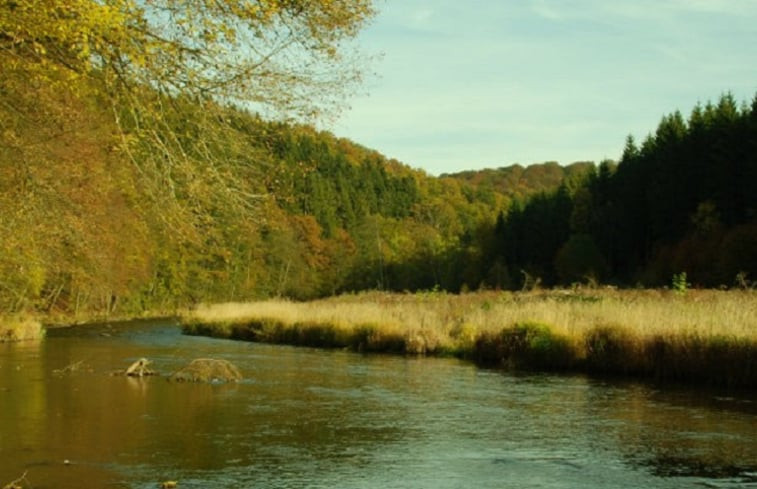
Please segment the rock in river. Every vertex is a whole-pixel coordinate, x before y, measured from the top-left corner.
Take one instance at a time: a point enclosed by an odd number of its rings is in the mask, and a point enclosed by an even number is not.
[[[198,382],[235,382],[241,380],[242,376],[240,370],[233,364],[225,360],[203,358],[193,360],[190,364],[171,375],[169,379],[175,381]]]
[[[126,371],[125,370],[125,375],[135,377],[140,377],[152,375],[156,375],[157,373],[147,367],[151,362],[145,358],[141,358],[128,367]]]

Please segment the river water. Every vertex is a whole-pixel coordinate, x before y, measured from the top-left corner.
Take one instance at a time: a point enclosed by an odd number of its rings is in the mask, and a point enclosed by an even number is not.
[[[35,488],[155,488],[168,479],[178,481],[180,488],[622,488],[757,487],[757,394],[728,393],[586,378],[582,376],[520,375],[480,369],[459,360],[370,355],[182,336],[173,321],[120,323],[53,330],[39,343],[0,344],[0,487],[26,473],[24,484]],[[164,376],[137,379],[109,374],[147,356],[158,371],[167,374],[200,357],[225,358],[241,368],[246,380],[230,385],[171,383]]]

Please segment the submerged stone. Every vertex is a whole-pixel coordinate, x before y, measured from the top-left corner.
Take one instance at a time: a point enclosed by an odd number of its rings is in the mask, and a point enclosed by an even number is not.
[[[241,380],[242,376],[240,370],[233,364],[225,360],[203,358],[193,360],[190,364],[171,375],[169,379],[173,381],[186,382],[235,382]]]

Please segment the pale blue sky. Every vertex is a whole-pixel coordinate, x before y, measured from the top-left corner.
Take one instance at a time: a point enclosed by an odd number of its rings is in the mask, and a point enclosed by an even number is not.
[[[642,138],[655,129],[661,117],[679,108],[686,116],[697,102],[716,101],[723,92],[731,91],[738,101],[751,101],[757,91],[757,0],[376,0],[381,13],[360,36],[359,44],[365,52],[384,54],[371,66],[378,76],[368,78],[362,88],[365,94],[351,99],[351,108],[327,129],[431,174],[554,160],[564,164],[579,160],[618,159],[627,134]]]

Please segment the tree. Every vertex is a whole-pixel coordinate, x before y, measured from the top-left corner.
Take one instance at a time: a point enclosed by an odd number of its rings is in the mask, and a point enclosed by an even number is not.
[[[144,288],[151,300],[161,302],[164,293],[181,300],[244,293],[235,280],[254,281],[249,266],[240,266],[241,260],[252,255],[254,223],[262,227],[267,190],[263,176],[276,161],[269,151],[267,126],[255,123],[249,110],[306,119],[335,111],[360,78],[361,61],[349,42],[374,13],[370,0],[39,0],[0,0],[0,223],[0,267],[5,283],[0,288],[0,308],[55,307],[72,310],[99,295],[110,305],[112,297]]]
[[[111,95],[133,94],[136,86],[150,87],[162,94],[172,95],[183,94],[194,98],[257,103],[272,107],[309,113],[320,108],[359,74],[354,65],[342,63],[349,55],[344,42],[355,36],[374,12],[370,0],[337,1],[313,0],[70,0],[63,2],[44,0],[11,0],[0,5],[0,48],[5,54],[6,67],[24,69],[40,78],[52,79],[51,72],[64,72],[69,79],[95,76],[104,83],[103,89]]]
[[[606,267],[603,256],[590,235],[586,234],[573,234],[557,253],[555,259],[555,267],[559,278],[565,284],[587,280],[600,281],[606,272]]]
[[[373,15],[372,0],[339,1],[323,0],[68,0],[64,3],[47,0],[13,0],[0,3],[0,61],[4,75],[31,83],[62,87],[75,96],[110,105],[119,132],[114,142],[145,177],[144,185],[165,209],[176,203],[175,197],[194,189],[185,184],[202,174],[213,191],[229,191],[229,199],[249,206],[251,198],[239,192],[239,182],[229,180],[228,166],[244,162],[240,155],[213,152],[214,140],[234,140],[235,127],[229,124],[229,105],[302,118],[321,115],[338,107],[342,98],[360,78],[360,61],[348,42]],[[180,213],[173,223],[185,222],[187,215]],[[203,195],[190,195],[188,200],[202,201]]]

